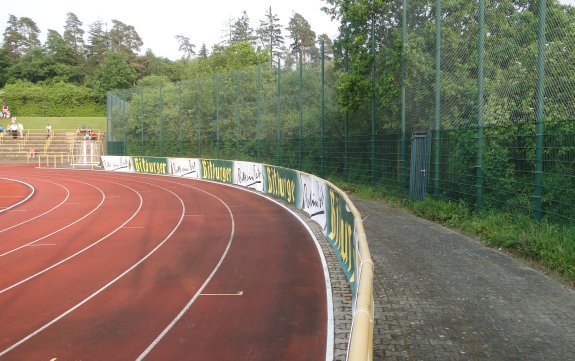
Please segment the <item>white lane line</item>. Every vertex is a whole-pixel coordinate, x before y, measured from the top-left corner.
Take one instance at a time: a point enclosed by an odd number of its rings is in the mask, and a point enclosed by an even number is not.
[[[175,325],[184,315],[190,308],[215,275],[221,266],[229,251],[233,242],[235,231],[235,223],[234,216],[229,206],[219,197],[206,191],[195,187],[191,187],[207,194],[217,199],[226,207],[231,219],[231,231],[227,246],[220,259],[206,280],[185,306],[179,313],[166,327],[148,347],[142,353],[136,360],[137,361],[143,360],[157,345]]]
[[[70,227],[83,220],[100,208],[104,202],[106,198],[104,192],[100,189],[91,185],[90,186],[97,189],[101,194],[101,199],[99,204],[89,212],[80,218],[64,227],[60,228],[55,231],[37,239],[21,246],[13,249],[4,253],[0,254],[0,257],[3,257],[33,244],[47,238],[52,236]]]
[[[56,246],[56,244],[49,244],[45,243],[47,244],[33,244],[28,247],[46,246]]]
[[[170,233],[166,236],[162,242],[161,242],[147,254],[137,262],[95,292],[71,308],[47,323],[19,341],[10,346],[1,352],[0,353],[0,357],[1,357],[26,342],[52,325],[68,315],[101,293],[126,275],[150,257],[162,246],[163,246],[179,227],[182,222],[185,211],[185,206],[181,198],[171,191],[167,190],[179,199],[182,206],[182,213],[178,222]],[[137,214],[135,213],[126,223]],[[141,201],[138,210],[141,208],[142,203]],[[68,258],[72,258],[76,254]],[[87,247],[90,248],[94,245]],[[58,262],[63,263],[64,261]],[[52,269],[55,265],[51,267]]]
[[[241,296],[243,295],[243,291],[239,291],[235,293],[202,293],[201,296]]]

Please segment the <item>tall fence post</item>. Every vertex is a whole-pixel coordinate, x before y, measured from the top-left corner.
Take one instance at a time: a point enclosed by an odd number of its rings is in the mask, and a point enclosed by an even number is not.
[[[140,88],[141,92],[140,93],[140,124],[141,130],[140,134],[141,142],[141,153],[142,157],[145,154],[144,151],[145,144],[144,139],[144,89]]]
[[[196,118],[197,148],[197,153],[200,158],[202,155],[202,137],[201,133],[202,123],[202,115],[200,111],[201,107],[200,106],[200,83],[197,78],[194,83],[195,85],[195,96],[196,110],[195,112]]]
[[[160,85],[160,94],[159,92],[160,100],[160,155],[164,157],[163,141],[164,143],[163,115],[163,85]]]
[[[406,59],[407,33],[407,0],[402,0],[402,41],[400,66],[401,66],[400,102],[401,122],[401,156],[400,179],[400,189],[403,189],[406,185],[406,172],[407,150],[406,121],[405,87],[406,73]]]
[[[256,158],[257,162],[261,163],[261,150],[260,137],[261,107],[260,101],[261,93],[261,72],[260,63],[257,66],[257,86],[256,109]]]
[[[303,147],[302,149],[303,143],[303,46],[300,46],[299,53],[299,97],[298,97],[299,115],[299,170],[303,170]]]
[[[371,82],[372,87],[371,104],[371,117],[370,115],[371,128],[371,183],[375,185],[375,168],[376,164],[375,157],[375,131],[375,111],[376,106],[375,99],[375,72],[376,74],[375,65],[376,65],[375,60],[376,57],[375,52],[375,14],[372,14],[371,33],[371,53],[372,57]]]
[[[236,142],[236,159],[240,160],[240,81],[239,70],[236,70],[236,119],[237,123]]]
[[[435,131],[433,136],[434,148],[434,196],[439,196],[440,164],[441,114],[441,15],[442,11],[441,6],[441,0],[436,0],[435,9],[436,10],[435,15],[435,106],[434,129]]]
[[[325,133],[324,129],[325,123],[325,58],[324,43],[323,39],[320,43],[321,69],[321,88],[320,111],[320,140],[321,144],[320,153],[320,177],[325,178]]]
[[[483,183],[484,179],[483,164],[484,140],[483,118],[484,116],[484,62],[485,40],[484,20],[485,6],[484,0],[479,0],[479,5],[478,14],[479,20],[478,53],[478,107],[477,122],[478,132],[477,137],[476,182],[476,210],[478,211],[482,209],[483,203]]]
[[[178,82],[179,87],[178,100],[178,150],[179,156],[183,156],[182,138],[183,134],[182,125],[182,118],[183,114],[182,109],[183,106],[182,101],[182,81]]]
[[[538,26],[537,30],[538,44],[537,78],[536,95],[536,152],[535,175],[535,193],[534,202],[535,218],[537,222],[541,221],[543,212],[542,207],[543,183],[543,158],[544,136],[544,108],[545,62],[545,48],[546,36],[545,32],[546,20],[546,0],[538,0]]]
[[[277,160],[277,165],[281,165],[281,98],[280,100],[281,90],[280,82],[281,76],[281,59],[278,58],[277,80],[276,99],[276,122],[277,150],[276,154]]]
[[[220,137],[219,121],[220,99],[220,76],[216,74],[216,158],[219,159],[220,157]]]

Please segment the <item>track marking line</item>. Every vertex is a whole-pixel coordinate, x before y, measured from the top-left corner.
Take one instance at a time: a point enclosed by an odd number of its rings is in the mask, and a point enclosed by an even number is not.
[[[28,245],[28,247],[43,246],[55,246],[58,244],[30,244],[32,245]]]
[[[200,295],[205,296],[241,296],[243,295],[243,291],[239,291],[235,293],[203,293]]]

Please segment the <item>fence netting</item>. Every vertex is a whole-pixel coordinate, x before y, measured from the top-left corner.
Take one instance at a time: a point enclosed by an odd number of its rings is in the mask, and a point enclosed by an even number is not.
[[[108,94],[108,154],[117,154],[250,160],[302,170],[328,179],[372,185],[406,194],[420,183],[409,181],[414,174],[421,175],[427,195],[466,203],[477,210],[504,210],[571,225],[575,220],[575,72],[575,8],[551,0],[525,1],[422,1],[406,0],[390,2],[381,12],[372,15],[374,26],[366,35],[373,40],[371,72],[365,72],[365,81],[372,89],[353,110],[344,110],[338,99],[338,82],[353,66],[329,59],[286,66],[267,64],[169,84],[113,91]],[[428,151],[419,153],[410,151],[415,133],[427,135]],[[424,156],[425,169],[411,169],[416,162],[411,158]]]

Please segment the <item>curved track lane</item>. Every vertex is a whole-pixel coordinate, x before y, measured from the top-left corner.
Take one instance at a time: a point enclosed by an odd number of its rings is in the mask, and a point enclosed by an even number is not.
[[[326,280],[320,256],[310,232],[287,210],[263,197],[228,186],[179,178],[89,171],[38,169],[23,166],[0,168],[2,177],[31,184],[36,192],[28,201],[0,214],[0,360],[102,360],[185,360],[323,360],[330,358],[327,311]]]

